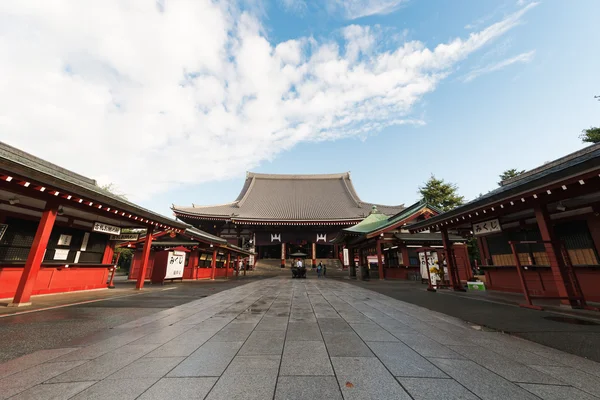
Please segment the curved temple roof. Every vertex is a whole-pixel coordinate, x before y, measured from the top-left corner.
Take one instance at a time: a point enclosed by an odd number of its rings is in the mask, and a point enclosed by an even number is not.
[[[261,174],[248,172],[243,188],[235,201],[227,204],[212,206],[199,206],[195,205],[191,207],[173,206],[173,210],[178,217],[214,218],[223,219],[258,221],[355,221],[361,220],[367,216],[374,204],[363,202],[358,196],[353,186],[349,172],[334,174],[304,175],[293,175]],[[394,206],[376,205],[379,211],[386,215],[393,215],[403,210],[403,205]]]

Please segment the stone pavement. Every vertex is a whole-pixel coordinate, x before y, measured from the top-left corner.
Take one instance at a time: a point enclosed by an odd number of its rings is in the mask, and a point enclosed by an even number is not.
[[[539,399],[593,399],[600,395],[600,364],[511,336],[474,329],[460,320],[342,282],[326,279],[292,280],[284,277],[257,281],[143,317],[115,328],[115,335],[82,347],[42,350],[0,365],[0,399],[253,399]]]

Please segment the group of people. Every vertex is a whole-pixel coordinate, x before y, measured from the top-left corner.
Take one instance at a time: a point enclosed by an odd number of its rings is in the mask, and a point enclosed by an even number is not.
[[[322,276],[325,277],[326,275],[326,265],[322,264],[320,261],[316,267],[317,275],[318,279]],[[301,259],[292,259],[291,262],[291,267],[294,268],[294,267],[301,268],[303,267],[303,260]],[[315,266],[313,264],[312,269],[315,269]]]

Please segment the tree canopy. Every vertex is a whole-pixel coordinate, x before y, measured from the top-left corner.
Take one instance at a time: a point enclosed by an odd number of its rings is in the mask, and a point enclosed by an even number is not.
[[[498,185],[501,186],[503,181],[514,177],[520,175],[525,172],[525,170],[521,170],[520,172],[519,170],[512,168],[514,169],[509,169],[505,171],[500,175],[499,174],[500,180],[500,182],[498,182]]]
[[[591,127],[583,130],[581,136],[580,134],[580,139],[585,143],[600,143],[600,127]]]
[[[419,192],[423,199],[433,206],[437,207],[444,211],[450,210],[464,203],[464,197],[457,194],[458,188],[455,184],[446,182],[442,179],[437,179],[433,174],[428,181],[421,187],[419,187]]]
[[[117,196],[123,198],[121,199],[127,200],[127,197],[123,194],[118,192],[118,190],[115,184],[113,183],[107,183],[109,184],[101,185],[100,188],[113,194]]]

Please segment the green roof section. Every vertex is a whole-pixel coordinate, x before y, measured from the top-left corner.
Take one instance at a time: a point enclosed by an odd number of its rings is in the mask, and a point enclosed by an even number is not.
[[[363,221],[349,228],[344,229],[342,232],[368,235],[373,232],[384,229],[397,223],[409,217],[419,211],[425,208],[428,208],[439,213],[443,212],[436,207],[429,205],[426,201],[422,200],[399,212],[398,214],[388,217],[378,212],[375,206],[373,208],[370,214]]]
[[[388,216],[378,211],[376,206],[372,206],[371,211],[367,217],[357,224],[351,227],[344,229],[343,231],[351,233],[358,233],[362,234],[370,232],[376,229],[383,224],[388,220]]]

